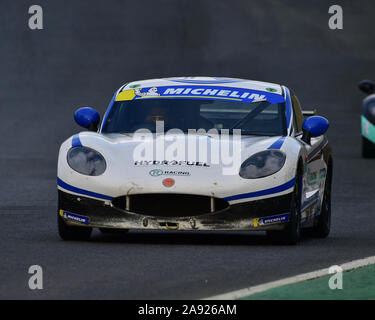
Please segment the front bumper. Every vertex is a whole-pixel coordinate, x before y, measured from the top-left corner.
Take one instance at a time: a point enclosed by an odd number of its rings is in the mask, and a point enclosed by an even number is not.
[[[67,224],[92,227],[128,229],[159,230],[257,230],[279,230],[284,228],[289,219],[289,214],[291,202],[291,193],[285,195],[259,200],[250,201],[237,204],[228,205],[219,211],[196,215],[172,216],[167,217],[137,213],[118,208],[111,202],[97,200],[68,193],[58,190],[59,205],[59,214]]]

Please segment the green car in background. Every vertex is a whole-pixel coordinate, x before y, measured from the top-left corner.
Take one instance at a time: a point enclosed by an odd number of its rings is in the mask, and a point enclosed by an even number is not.
[[[368,95],[363,101],[362,109],[361,122],[362,144],[362,156],[365,158],[371,158],[375,157],[375,93],[375,83],[369,80],[362,80],[359,84],[359,89]]]

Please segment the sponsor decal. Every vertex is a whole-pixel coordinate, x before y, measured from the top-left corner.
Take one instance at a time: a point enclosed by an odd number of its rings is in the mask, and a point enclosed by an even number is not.
[[[175,180],[171,178],[167,178],[163,180],[162,183],[165,187],[171,187],[175,184]]]
[[[85,224],[89,224],[90,220],[90,218],[88,217],[76,214],[64,210],[60,210],[60,216],[61,216],[66,219],[72,220],[72,221]]]
[[[326,177],[326,172],[328,171],[324,168],[320,170],[319,173],[319,178],[320,178],[322,179]]]
[[[319,190],[317,191],[312,195],[304,201],[301,207],[302,208],[301,211],[303,211],[305,210],[315,202],[319,199]]]
[[[164,174],[164,171],[160,169],[154,169],[149,172],[150,176],[156,176],[154,177],[160,176]]]
[[[151,98],[194,98],[205,99],[228,100],[251,103],[262,101],[267,101],[271,103],[279,103],[284,102],[284,96],[269,91],[262,91],[242,88],[238,88],[218,86],[202,86],[198,85],[190,86],[186,85],[184,86],[167,86],[131,89],[120,92],[116,98],[116,101],[133,100]]]
[[[277,92],[277,89],[271,88],[266,88],[267,91],[272,92]]]
[[[309,184],[314,184],[316,181],[318,177],[317,174],[317,172],[314,172],[313,170],[313,172],[308,169],[307,174],[307,180]]]
[[[287,214],[278,215],[267,217],[256,218],[254,219],[253,220],[254,227],[260,227],[266,225],[288,222],[289,220],[289,213],[285,213]]]
[[[137,88],[141,86],[141,84],[132,84],[134,85],[130,85],[129,88]]]
[[[151,97],[160,96],[160,94],[158,92],[158,88],[156,87],[152,87],[147,90],[142,92],[141,92],[139,88],[135,89],[134,91],[136,96],[139,97]]]
[[[181,176],[190,176],[190,172],[186,171],[178,171],[168,170],[154,169],[149,172],[150,176],[152,176],[156,177],[164,175]]]
[[[135,161],[134,164],[136,166],[140,166],[159,165],[182,166],[186,166],[205,167],[209,167],[211,166],[204,162],[190,161],[181,161],[173,160],[169,161],[165,160],[160,161],[156,160],[146,161],[148,160],[142,160],[140,161]]]

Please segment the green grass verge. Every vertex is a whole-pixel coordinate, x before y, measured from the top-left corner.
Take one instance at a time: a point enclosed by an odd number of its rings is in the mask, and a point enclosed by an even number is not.
[[[251,295],[241,299],[248,300],[362,300],[375,299],[375,265],[369,266],[343,272],[343,288],[333,290],[329,288],[328,281],[332,275],[325,276],[320,278],[275,288],[262,292]]]

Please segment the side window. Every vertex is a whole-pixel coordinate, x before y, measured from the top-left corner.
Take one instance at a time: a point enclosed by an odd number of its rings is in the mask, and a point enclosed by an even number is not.
[[[295,124],[297,132],[301,132],[302,130],[303,117],[301,108],[300,103],[297,97],[293,92],[291,95],[291,97],[295,121]]]

